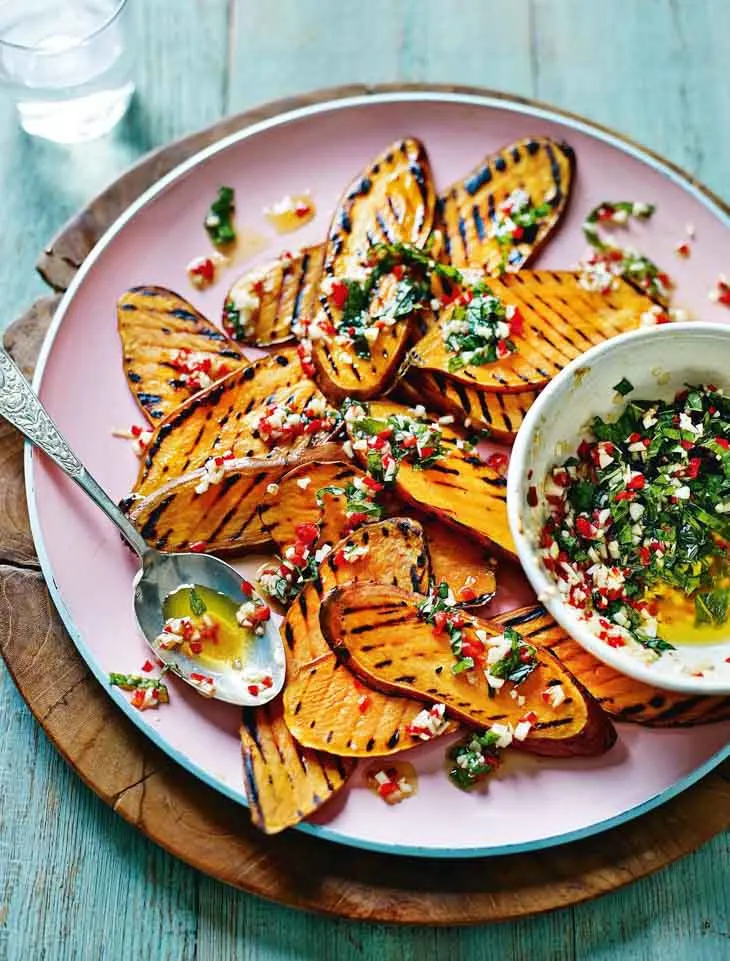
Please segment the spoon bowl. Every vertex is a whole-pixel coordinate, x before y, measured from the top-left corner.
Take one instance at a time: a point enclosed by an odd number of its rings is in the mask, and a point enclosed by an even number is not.
[[[204,696],[243,706],[261,706],[274,698],[282,689],[285,678],[285,661],[283,645],[278,630],[270,620],[261,623],[263,634],[251,633],[251,640],[240,668],[229,664],[222,668],[205,667],[178,648],[162,649],[156,641],[163,633],[165,618],[163,611],[166,598],[181,587],[206,587],[227,597],[238,607],[251,599],[251,595],[244,592],[241,575],[230,565],[216,557],[200,553],[163,553],[149,549],[142,556],[142,566],[134,581],[134,607],[139,627],[151,649],[167,668],[191,685]],[[257,679],[265,676],[271,680],[267,687],[257,683]]]

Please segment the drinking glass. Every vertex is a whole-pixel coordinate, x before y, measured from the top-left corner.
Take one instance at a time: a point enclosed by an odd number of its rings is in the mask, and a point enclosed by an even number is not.
[[[0,5],[0,79],[10,91],[16,103],[21,125],[28,133],[62,143],[73,143],[95,138],[109,131],[124,116],[134,91],[130,37],[130,0],[4,0]]]

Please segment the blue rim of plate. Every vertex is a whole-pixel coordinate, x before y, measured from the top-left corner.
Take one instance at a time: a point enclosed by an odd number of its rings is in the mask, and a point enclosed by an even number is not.
[[[289,111],[259,122],[227,136],[198,152],[166,174],[137,198],[109,227],[86,258],[64,294],[42,345],[32,383],[34,390],[39,393],[44,371],[57,333],[76,292],[102,252],[136,213],[180,178],[212,156],[272,128],[285,125],[319,114],[383,103],[426,101],[483,107],[517,113],[555,123],[580,132],[610,145],[640,160],[687,191],[730,228],[730,215],[708,190],[692,182],[689,176],[640,147],[586,120],[547,107],[525,103],[507,96],[472,93],[451,93],[435,88],[431,90],[378,92],[325,101]],[[461,849],[392,844],[348,837],[326,826],[302,822],[294,829],[321,839],[364,850],[397,855],[439,859],[467,859],[528,853],[584,839],[625,824],[671,800],[699,781],[730,756],[730,743],[688,775],[658,794],[620,814],[573,831],[521,843]],[[24,457],[25,483],[31,530],[41,569],[52,599],[76,648],[101,686],[132,723],[163,752],[209,787],[245,807],[245,796],[231,786],[215,778],[166,742],[120,692],[109,686],[107,673],[101,669],[74,623],[57,586],[43,540],[35,496],[33,446],[26,441]]]

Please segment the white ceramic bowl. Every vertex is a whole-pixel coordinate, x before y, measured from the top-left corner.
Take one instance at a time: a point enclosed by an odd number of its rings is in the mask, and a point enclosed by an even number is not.
[[[619,413],[626,401],[612,389],[624,376],[635,386],[630,399],[670,399],[686,384],[712,383],[730,393],[730,325],[696,322],[653,327],[621,335],[595,347],[567,366],[542,392],[530,410],[518,434],[510,462],[507,497],[509,520],[521,564],[539,598],[555,619],[581,646],[612,667],[638,680],[671,690],[699,694],[730,694],[730,622],[727,643],[681,646],[649,663],[630,648],[612,648],[598,638],[580,618],[577,610],[563,601],[554,589],[554,581],[541,563],[537,548],[537,534],[546,513],[543,485],[548,469],[572,454],[595,414],[606,418]],[[534,485],[537,492],[537,507],[528,506],[527,491]]]

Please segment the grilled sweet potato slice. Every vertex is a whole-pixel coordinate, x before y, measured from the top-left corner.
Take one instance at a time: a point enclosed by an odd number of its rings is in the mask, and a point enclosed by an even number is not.
[[[284,254],[275,261],[248,272],[232,285],[224,301],[222,323],[224,330],[236,341],[260,347],[275,346],[294,338],[292,327],[301,316],[312,318],[318,303],[318,292],[326,245],[320,244],[304,248],[295,254]]]
[[[688,727],[730,719],[730,697],[690,695],[658,689],[625,676],[599,660],[575,642],[540,605],[502,614],[494,620],[504,625],[513,627],[532,643],[547,648],[575,675],[608,714],[618,721],[631,722],[653,727]]]
[[[225,461],[221,468],[223,476],[220,482],[212,484],[205,490],[199,489],[206,472],[202,467],[172,479],[146,496],[133,495],[125,504],[128,515],[150,546],[170,552],[188,549],[192,545],[197,544],[212,552],[245,551],[269,543],[270,537],[261,522],[257,508],[264,498],[269,484],[278,482],[284,474],[299,462],[342,458],[341,449],[335,445],[323,445],[304,451],[284,453],[264,459],[241,458]]]
[[[449,362],[455,355],[446,349],[441,326],[434,328],[413,347],[408,360],[414,367],[448,375],[453,381],[486,391],[517,392],[540,389],[569,362],[596,344],[640,326],[641,316],[653,306],[653,300],[621,279],[617,288],[606,293],[585,290],[580,285],[578,274],[570,271],[525,271],[520,273],[488,280],[492,293],[506,304],[518,308],[523,318],[523,333],[512,338],[517,349],[502,360],[481,365],[468,365],[458,370],[449,370]],[[447,324],[457,306],[442,312],[440,324]]]
[[[296,541],[296,528],[301,524],[314,523],[320,526],[319,542],[333,544],[344,536],[348,528],[346,496],[331,491],[318,497],[318,492],[326,488],[344,489],[356,477],[363,477],[364,473],[351,463],[329,462],[299,465],[283,476],[275,492],[268,492],[258,510],[263,526],[279,550]]]
[[[461,432],[441,425],[442,447],[446,455],[426,469],[419,469],[405,459],[401,461],[395,480],[395,493],[399,498],[426,513],[437,516],[454,528],[490,544],[511,555],[516,553],[507,518],[505,478],[481,461],[478,455],[456,445],[466,438]],[[412,411],[403,405],[382,401],[372,401],[368,406],[371,418],[384,421],[392,414],[412,415]],[[367,464],[367,451],[355,450],[363,465]]]
[[[514,724],[531,711],[538,717],[525,740],[514,745],[532,753],[554,756],[594,755],[603,753],[613,745],[617,736],[611,722],[596,702],[552,654],[544,648],[538,649],[538,666],[518,687],[509,681],[490,698],[485,679],[472,683],[465,675],[452,673],[453,657],[447,635],[439,635],[419,615],[419,597],[400,588],[368,583],[333,588],[322,601],[319,624],[329,645],[343,657],[349,669],[382,692],[412,697],[430,703],[445,703],[447,716],[480,730],[499,722]],[[488,622],[465,615],[464,640],[474,640],[476,630],[485,631],[488,636],[499,636],[501,628]],[[561,685],[566,699],[556,707],[542,695],[555,685]],[[525,700],[521,703],[510,695],[515,688]]]
[[[302,744],[350,756],[378,756],[406,749],[418,742],[408,734],[407,727],[422,710],[422,703],[407,698],[389,696],[363,686],[337,659],[321,634],[319,622],[320,596],[338,584],[366,580],[397,584],[410,590],[425,591],[429,577],[428,558],[420,525],[407,519],[393,518],[361,528],[339,545],[322,565],[320,582],[309,584],[288,611],[282,630],[287,656],[287,684],[284,692],[285,718],[290,731]],[[368,547],[368,553],[353,564],[339,564],[336,559],[339,548],[348,545]]]
[[[173,412],[157,429],[148,446],[141,464],[135,493],[146,494],[156,489],[170,478],[183,475],[203,465],[210,456],[230,451],[237,457],[267,457],[275,450],[304,448],[318,444],[327,436],[327,431],[300,435],[289,441],[280,438],[268,442],[257,429],[257,424],[264,407],[271,404],[282,404],[300,413],[314,400],[323,400],[316,384],[305,376],[296,352],[291,349],[284,349],[256,361],[195,396]]]
[[[267,834],[274,834],[297,824],[320,808],[344,786],[355,766],[354,760],[304,748],[291,736],[284,721],[281,699],[259,708],[244,708],[241,733],[244,773],[244,784],[253,823]]]
[[[530,390],[513,393],[482,391],[451,379],[449,375],[434,371],[419,371],[411,369],[406,378],[399,386],[397,394],[409,403],[422,403],[432,410],[444,415],[453,415],[457,422],[472,430],[489,432],[494,439],[509,443],[513,442],[529,408],[540,392]]]
[[[201,381],[219,379],[247,362],[241,350],[187,301],[168,289],[156,286],[139,286],[126,291],[119,299],[117,305],[118,328],[122,343],[124,371],[131,391],[144,415],[152,424],[156,424],[189,397],[201,390]],[[188,373],[187,367],[203,366],[203,376]]]
[[[431,567],[433,584],[448,583],[452,589],[460,607],[480,606],[490,601],[494,596],[497,585],[495,560],[490,557],[482,544],[459,533],[438,519],[424,517],[419,519],[425,533]]]
[[[445,191],[439,205],[439,221],[443,229],[446,255],[453,265],[459,267],[484,267],[489,274],[518,270],[535,256],[559,222],[569,199],[574,169],[574,152],[568,145],[543,137],[535,137],[516,142],[489,156],[466,177]],[[501,246],[494,233],[501,206],[515,190],[526,191],[532,206],[548,205],[549,211],[538,219],[535,228],[524,230],[522,240],[506,248]]]
[[[319,310],[315,319],[315,328],[337,328],[343,319],[343,307],[327,290],[328,283],[350,280],[366,268],[374,245],[382,242],[424,245],[433,225],[435,196],[429,163],[423,145],[412,139],[406,139],[391,146],[347,189],[335,212],[327,241]],[[336,344],[331,335],[314,339],[312,354],[322,388],[327,396],[338,400],[347,396],[367,398],[382,392],[394,378],[406,348],[412,325],[412,316],[406,315],[380,331],[378,339],[369,345],[369,357],[359,356],[352,344]],[[385,274],[372,292],[368,313],[373,320],[391,307],[399,295],[399,287],[394,274]]]

